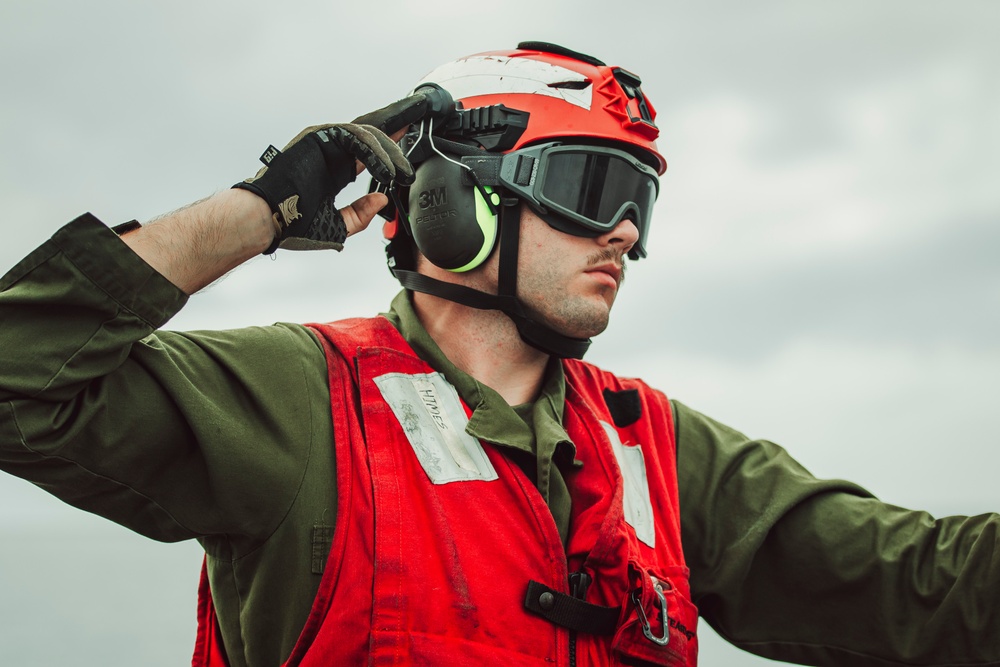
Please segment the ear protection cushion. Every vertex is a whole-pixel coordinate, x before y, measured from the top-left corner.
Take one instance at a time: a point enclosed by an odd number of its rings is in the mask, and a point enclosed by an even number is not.
[[[463,168],[441,156],[435,156],[418,165],[414,182],[409,189],[409,219],[414,242],[422,254],[435,265],[454,272],[468,271],[482,264],[491,254],[497,239],[497,219],[477,188],[463,183]]]

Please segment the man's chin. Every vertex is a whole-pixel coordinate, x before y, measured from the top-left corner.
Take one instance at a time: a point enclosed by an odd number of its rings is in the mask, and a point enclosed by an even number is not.
[[[574,313],[570,316],[557,318],[547,317],[535,312],[530,312],[529,317],[534,321],[542,324],[564,336],[577,339],[586,339],[594,337],[607,330],[611,313],[607,310],[587,314],[581,313]]]

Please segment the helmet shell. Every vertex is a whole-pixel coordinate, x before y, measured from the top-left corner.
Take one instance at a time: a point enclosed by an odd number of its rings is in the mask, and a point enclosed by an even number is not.
[[[608,66],[596,59],[552,45],[537,43],[521,43],[518,49],[486,52],[465,57],[437,68],[422,79],[418,85],[434,83],[448,91],[465,109],[501,104],[530,113],[526,130],[518,139],[512,150],[544,141],[561,140],[577,140],[618,143],[639,151],[662,175],[668,165],[654,142],[660,133],[655,123],[655,109],[641,90],[639,77],[621,68]]]

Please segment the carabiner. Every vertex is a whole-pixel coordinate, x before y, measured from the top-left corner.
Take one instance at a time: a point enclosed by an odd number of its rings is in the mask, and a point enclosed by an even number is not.
[[[654,581],[654,591],[658,598],[661,611],[662,625],[662,634],[659,638],[652,633],[649,621],[641,602],[640,595],[640,588],[633,589],[631,595],[632,601],[636,609],[638,617],[642,626],[643,633],[647,639],[660,646],[666,646],[669,642],[669,625],[666,600],[659,583]]]

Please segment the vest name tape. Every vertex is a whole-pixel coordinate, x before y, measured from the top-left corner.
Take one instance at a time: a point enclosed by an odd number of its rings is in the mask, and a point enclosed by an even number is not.
[[[625,446],[621,441],[617,431],[611,424],[600,421],[610,441],[623,478],[623,500],[625,521],[635,530],[638,539],[652,548],[655,548],[655,527],[643,453],[640,446]]]
[[[456,390],[438,373],[417,374],[387,373],[374,379],[384,399],[397,418],[418,460],[433,484],[443,484],[462,481],[492,481],[499,478],[480,442],[464,431],[469,421]]]

